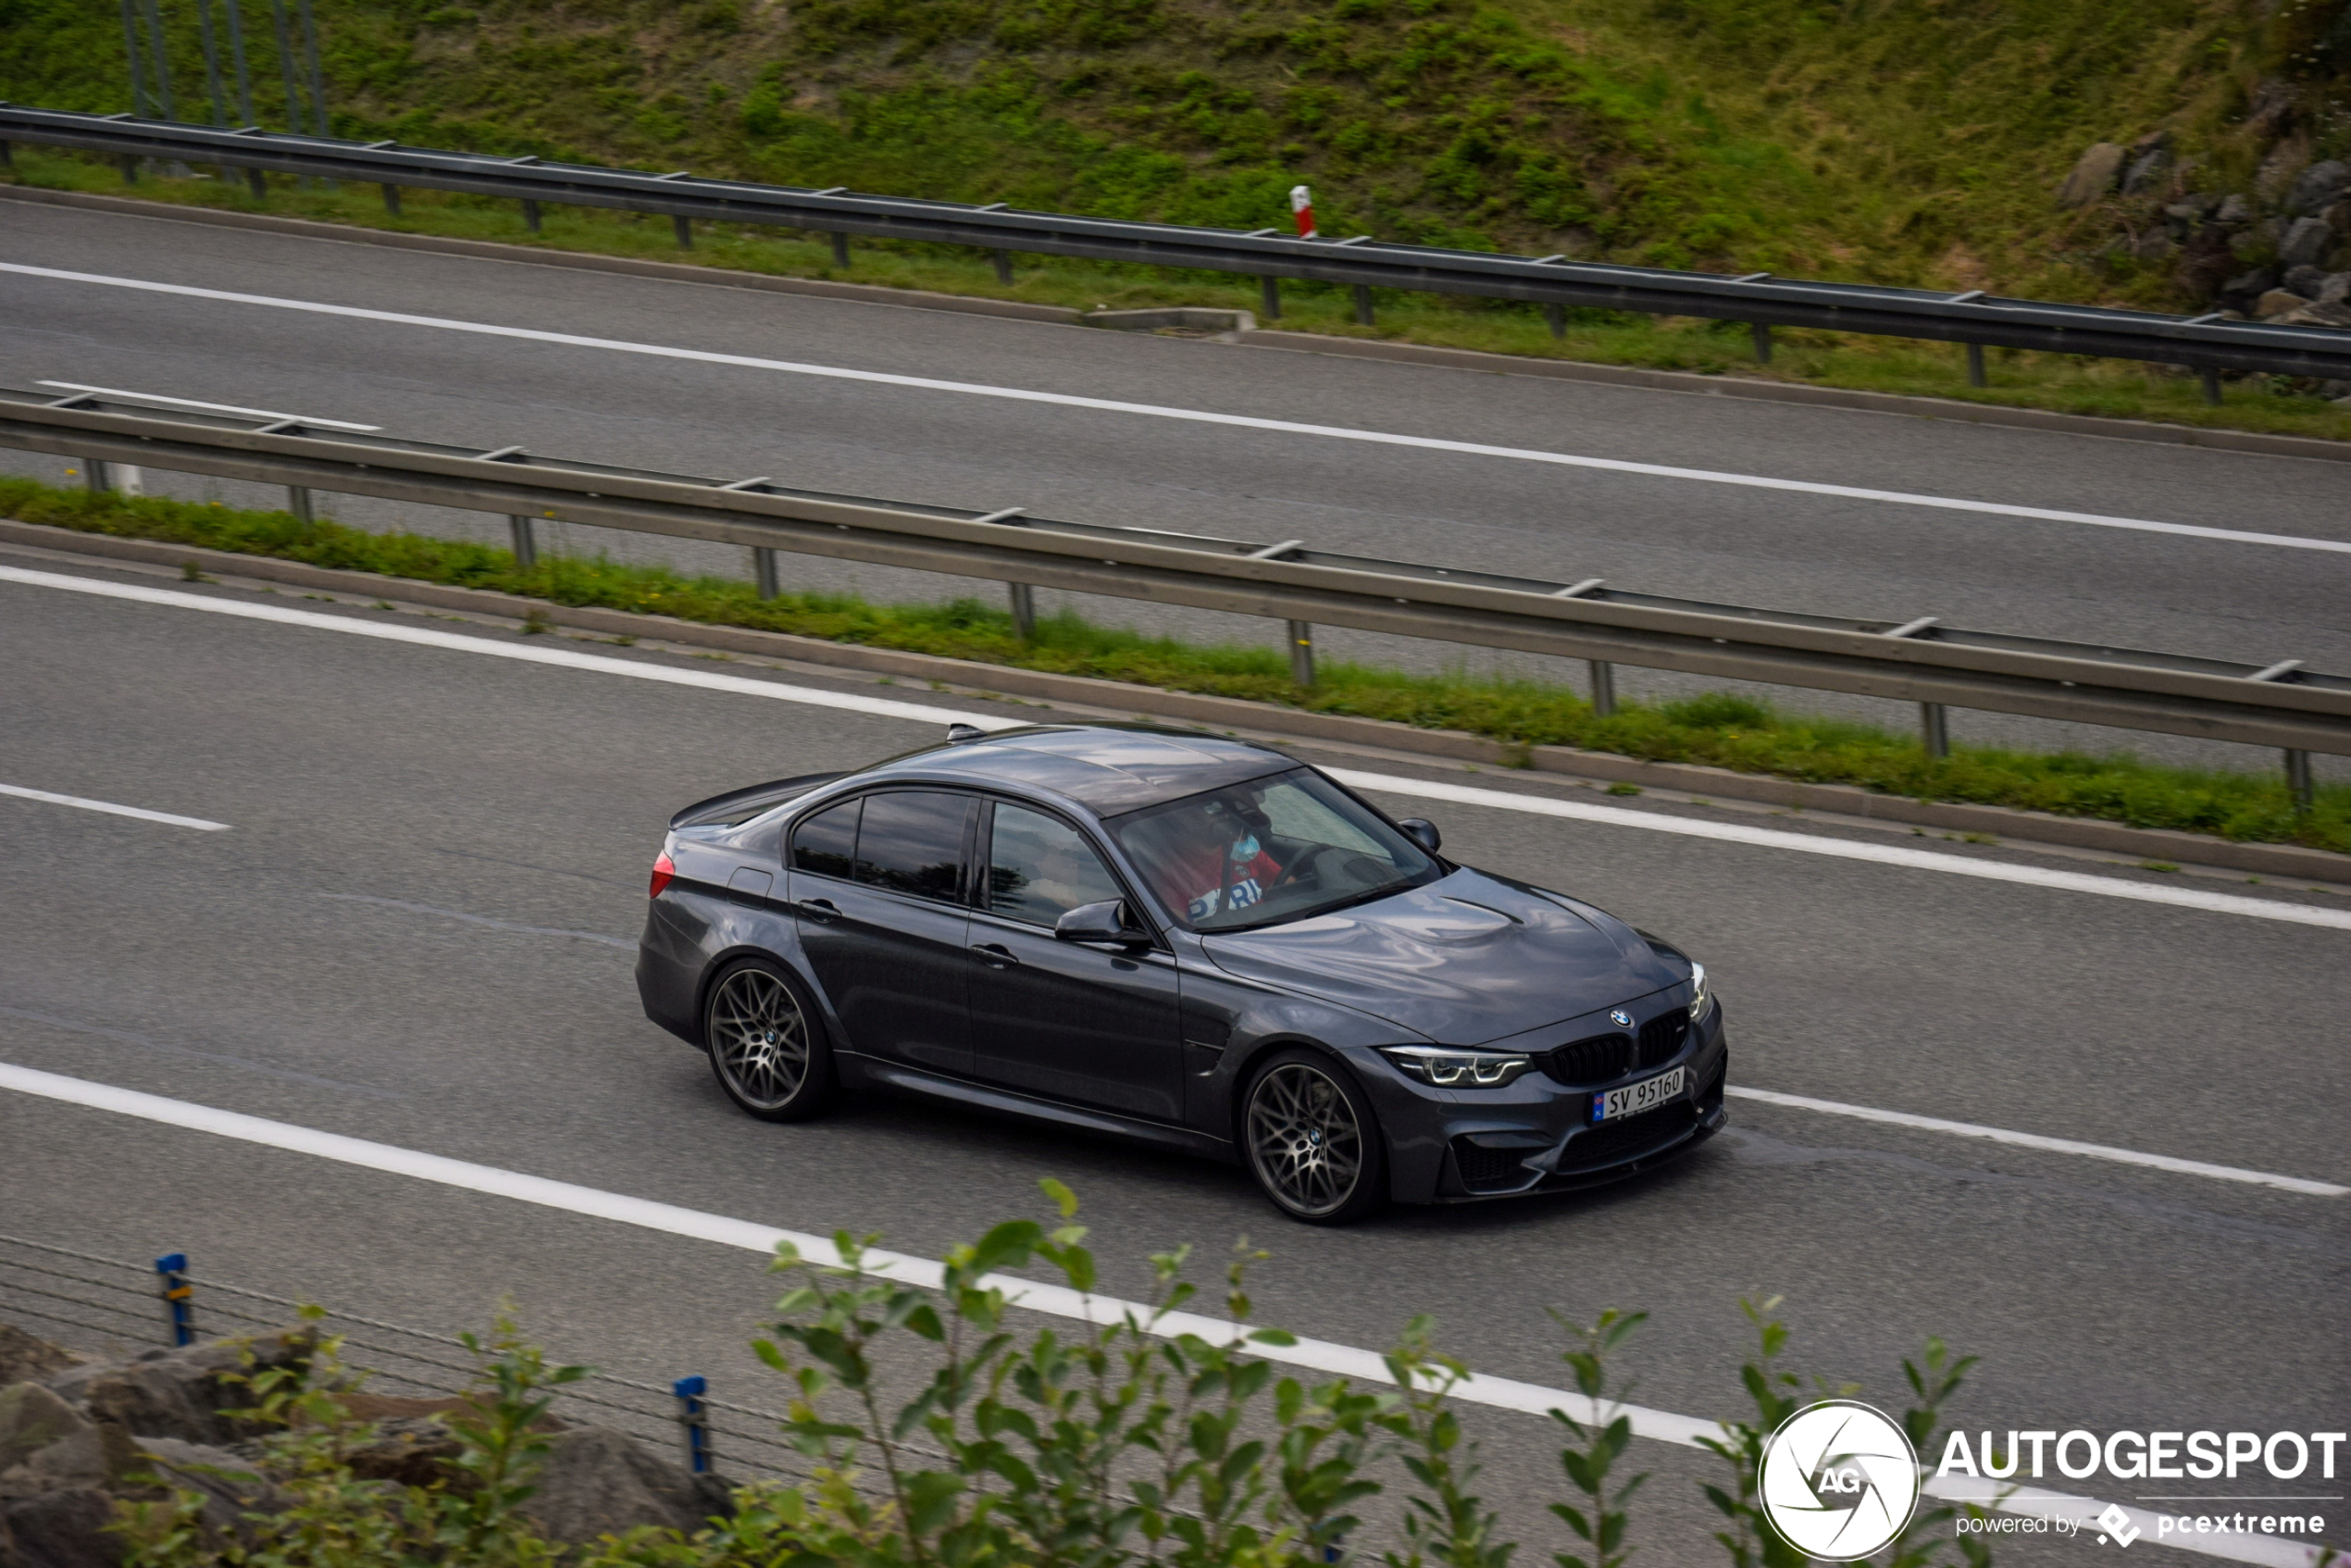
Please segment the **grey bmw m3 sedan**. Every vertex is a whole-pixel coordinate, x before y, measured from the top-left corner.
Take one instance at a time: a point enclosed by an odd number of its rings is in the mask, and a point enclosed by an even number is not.
[[[675,815],[654,870],[636,976],[647,1016],[704,1052],[726,1094],[748,1114],[782,1123],[815,1115],[840,1089],[892,1089],[1240,1164],[1283,1213],[1309,1224],[1345,1224],[1388,1201],[1453,1203],[1623,1178],[1690,1150],[1723,1125],[1727,1040],[1703,964],[1579,899],[1446,860],[1431,823],[1391,819],[1325,775],[1267,745],[1151,726],[1071,726],[986,732],[958,725],[948,741],[854,772],[784,778],[703,801]]]

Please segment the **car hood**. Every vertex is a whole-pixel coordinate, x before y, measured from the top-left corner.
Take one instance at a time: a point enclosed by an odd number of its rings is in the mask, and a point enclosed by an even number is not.
[[[1215,964],[1235,976],[1294,990],[1388,1020],[1438,1043],[1471,1046],[1534,1029],[1681,982],[1686,976],[1624,923],[1586,904],[1467,868],[1459,868],[1435,883],[1359,906],[1262,930],[1203,937],[1202,947]]]

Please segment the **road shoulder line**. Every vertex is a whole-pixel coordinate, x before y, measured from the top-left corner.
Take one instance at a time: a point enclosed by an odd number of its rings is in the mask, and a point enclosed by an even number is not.
[[[1126,716],[1176,719],[1285,740],[1338,742],[1499,768],[1531,765],[1532,771],[1567,780],[1615,783],[1959,832],[1984,833],[2023,850],[2036,843],[2278,877],[2351,885],[2351,857],[2295,845],[2241,843],[2195,834],[1961,803],[1924,802],[1846,785],[1809,783],[1689,764],[1656,762],[1561,746],[1517,747],[1462,732],[1424,729],[1381,720],[1282,708],[1237,699],[1181,691],[601,608],[562,605],[513,594],[446,586],[261,556],[79,531],[0,518],[0,542],[176,568],[193,561],[202,572],[520,620],[536,612],[572,630],[662,641],[962,688],[965,691],[1083,705]]]

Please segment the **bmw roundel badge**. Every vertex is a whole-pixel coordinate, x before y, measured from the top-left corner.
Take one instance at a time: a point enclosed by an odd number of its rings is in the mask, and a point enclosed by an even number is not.
[[[1634,1023],[1633,1017],[1628,1011],[1620,1008],[1611,1011],[1609,1015],[1611,1022],[1622,1027],[1630,1027]]]

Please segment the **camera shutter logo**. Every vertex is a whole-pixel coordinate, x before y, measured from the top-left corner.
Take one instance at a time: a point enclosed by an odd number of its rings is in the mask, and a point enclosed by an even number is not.
[[[1814,1403],[1790,1416],[1769,1438],[1760,1468],[1759,1492],[1765,1515],[1789,1544],[1816,1561],[1849,1562],[1872,1555],[1896,1540],[1907,1526],[1920,1500],[1921,1475],[1915,1450],[1901,1428],[1881,1412],[1855,1401],[1837,1400]]]

